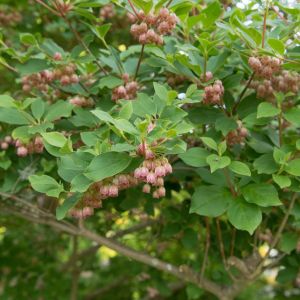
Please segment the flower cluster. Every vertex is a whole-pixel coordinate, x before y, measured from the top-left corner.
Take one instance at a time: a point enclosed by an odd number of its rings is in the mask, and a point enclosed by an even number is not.
[[[115,101],[119,100],[120,99],[131,100],[136,98],[136,96],[139,86],[137,82],[133,80],[131,81],[128,74],[123,74],[122,78],[124,82],[124,84],[113,89],[112,96],[112,100]]]
[[[114,5],[112,4],[108,4],[104,6],[100,9],[99,17],[100,15],[100,18],[105,19],[103,20],[109,19],[114,17],[115,15]]]
[[[70,211],[70,216],[77,218],[85,218],[90,216],[94,214],[94,209],[102,206],[102,201],[105,199],[118,197],[120,191],[136,186],[138,184],[138,180],[131,174],[118,174],[118,175],[108,178],[102,181],[96,183],[92,185],[89,189],[84,195],[80,202]]]
[[[0,26],[4,27],[8,26],[12,26],[20,22],[21,22],[22,18],[21,14],[19,12],[15,11],[9,12],[2,10],[0,10]]]
[[[300,91],[300,75],[295,72],[290,72],[286,70],[282,70],[278,75],[274,75],[270,78],[262,81],[258,80],[255,80],[250,83],[250,87],[256,90],[258,97],[264,99],[271,101],[275,99],[274,92],[280,92],[285,93],[292,92],[296,94]]]
[[[277,76],[272,78],[272,86],[273,84],[275,90],[278,91],[285,93],[289,92],[298,93],[300,89],[300,75],[296,72],[290,72],[286,70],[284,70]]]
[[[151,186],[155,188],[152,194],[153,198],[160,198],[165,196],[166,192],[164,185],[164,177],[172,172],[172,167],[165,156],[164,158],[159,158],[149,159],[145,160],[139,168],[135,169],[134,173],[134,177],[140,181],[145,183],[143,187],[143,193],[151,193]]]
[[[92,104],[94,104],[92,100],[86,98],[81,96],[76,96],[69,99],[69,103],[75,106],[82,107],[90,107],[94,105]]]
[[[74,84],[79,82],[79,77],[75,72],[76,68],[76,64],[70,64],[63,66],[52,71],[50,70],[45,70],[38,73],[27,75],[22,78],[23,92],[30,92],[34,87],[41,91],[46,92],[49,88],[49,84],[56,80],[60,81],[61,84],[64,85]]]
[[[204,88],[205,93],[203,98],[203,102],[204,104],[213,105],[221,105],[222,103],[222,97],[224,93],[224,88],[222,83],[220,80],[216,80],[213,85],[210,85]]]
[[[22,143],[20,140],[16,140],[15,145],[15,146],[17,149],[17,155],[21,157],[25,157],[29,154],[38,153],[42,153],[44,149],[43,139],[39,136],[38,136],[26,144]]]
[[[0,140],[0,147],[3,151],[4,150],[8,149],[10,145],[14,145],[14,141],[12,137],[10,136],[5,136],[3,140]]]
[[[245,140],[248,135],[248,130],[245,128],[240,120],[237,121],[238,127],[238,128],[229,132],[226,137],[226,141],[229,146],[232,146],[236,144],[244,145]]]
[[[162,8],[156,16],[151,12],[146,15],[142,10],[138,14],[138,23],[131,25],[131,31],[132,35],[138,40],[140,44],[152,44],[163,45],[163,36],[171,33],[175,27],[177,22],[177,18],[175,14],[169,12],[168,8]]]
[[[14,140],[11,136],[7,136],[2,140],[0,142],[0,146],[2,150],[6,150],[8,149],[10,145],[16,148],[16,152],[18,156],[23,157],[27,156],[29,154],[38,153],[42,153],[44,148],[43,140],[40,136],[36,136],[33,140],[26,144],[23,143],[19,140]]]
[[[249,65],[253,71],[254,71],[257,76],[265,78],[271,78],[273,74],[279,72],[281,67],[281,63],[280,59],[273,57],[265,56],[261,56],[263,57],[250,57],[248,61]]]

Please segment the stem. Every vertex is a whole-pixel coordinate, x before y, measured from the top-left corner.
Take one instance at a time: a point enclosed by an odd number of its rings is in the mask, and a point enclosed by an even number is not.
[[[203,261],[201,269],[200,278],[200,283],[202,282],[204,275],[207,263],[209,249],[210,247],[210,229],[209,218],[207,217],[205,218],[206,228],[206,236],[205,249]]]
[[[35,0],[37,3],[43,6],[57,16],[61,17],[59,16],[62,16],[56,11],[41,0]]]
[[[168,8],[171,4],[173,0],[168,0],[170,1],[166,4],[166,8]]]
[[[254,77],[255,73],[253,72],[250,77],[246,85],[242,91],[239,97],[232,110],[233,113],[235,113],[238,106],[242,100],[252,81]]]
[[[266,25],[267,19],[269,8],[269,0],[266,0],[266,6],[264,16],[263,24],[262,39],[262,48],[264,48],[265,44],[265,39],[266,29]]]
[[[207,63],[207,56],[205,52],[204,57],[203,72],[203,82],[206,82],[206,77]],[[201,78],[200,79],[201,81]]]
[[[227,183],[232,195],[235,197],[237,196],[237,194],[234,188],[234,186],[231,181],[228,170],[226,169],[228,168],[224,168],[223,170]]]
[[[132,4],[131,0],[128,0],[129,3],[134,13],[139,20],[139,16],[133,4]]]
[[[107,71],[103,68],[97,60],[93,53],[91,51],[85,43],[81,37],[79,33],[73,26],[70,21],[71,20],[68,20],[66,16],[62,16],[65,21],[68,25],[71,30],[75,36],[77,40],[83,47],[94,59],[94,61],[100,70],[106,75],[108,75]]]
[[[136,79],[139,71],[140,67],[144,52],[145,45],[142,45],[142,46],[141,50],[140,55],[136,69],[135,76],[134,75],[134,80]]]
[[[281,108],[280,109],[280,113],[278,117],[278,121],[279,133],[279,144],[281,148],[283,141],[283,137],[282,133],[283,131],[283,121],[282,123],[283,116]]]

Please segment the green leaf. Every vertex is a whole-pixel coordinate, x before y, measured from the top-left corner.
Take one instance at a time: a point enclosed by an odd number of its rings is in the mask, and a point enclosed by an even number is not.
[[[275,162],[273,158],[273,154],[271,153],[267,153],[269,154],[265,154],[256,159],[253,164],[254,168],[256,169],[258,174],[271,174],[275,173],[278,169],[278,165]]]
[[[275,107],[270,103],[266,102],[262,102],[264,103],[259,104],[257,114],[257,118],[272,117],[273,117],[279,114],[281,110]]]
[[[293,107],[295,108],[292,108],[286,112],[284,114],[285,119],[289,122],[297,126],[300,126],[300,108],[297,107]]]
[[[207,137],[201,137],[202,142],[208,147],[214,150],[218,151],[218,147],[216,142],[211,138]]]
[[[235,198],[231,203],[227,211],[227,214],[229,222],[236,228],[240,230],[244,230],[249,232],[252,235],[255,229],[258,227],[262,220],[262,213],[259,207],[253,204],[248,203],[244,201],[244,200],[240,198]]]
[[[234,119],[226,117],[222,117],[217,119],[215,124],[216,130],[220,130],[225,137],[230,131],[234,130],[238,127],[236,122]]]
[[[35,36],[29,33],[21,33],[20,35],[20,39],[21,43],[23,43],[25,45],[37,45],[37,41],[35,37],[33,37]]]
[[[196,190],[192,197],[192,200],[190,209],[190,213],[196,213],[203,216],[216,217],[222,215],[226,210],[230,202],[233,201],[231,193],[225,188],[218,186],[199,186]]]
[[[121,172],[128,167],[132,159],[129,155],[125,153],[112,152],[109,152],[98,155],[100,156],[95,157],[85,171],[84,174],[86,177],[96,182],[115,175]]]
[[[40,99],[36,99],[32,104],[31,106],[31,110],[34,117],[38,120],[43,116],[45,109],[45,103],[44,101]]]
[[[0,107],[0,122],[3,122],[8,124],[17,125],[26,125],[31,124],[32,118],[30,115],[23,111],[20,111],[14,108],[6,107]]]
[[[109,88],[110,89],[114,88],[123,84],[123,80],[122,80],[119,78],[112,76],[106,76],[102,78],[101,78],[99,82],[99,86],[101,90],[102,89],[105,87]]]
[[[179,155],[180,159],[181,159],[188,165],[195,167],[202,167],[207,165],[206,159],[207,157],[210,153],[205,149],[197,147],[193,148],[188,149],[186,153],[183,153]]]
[[[12,107],[17,107],[16,101],[10,96],[8,95],[0,95],[0,107],[5,107],[7,108]]]
[[[147,115],[155,115],[157,112],[157,107],[155,102],[147,95],[142,93],[138,93],[137,98],[136,100],[132,102],[133,109],[133,113],[138,116],[143,117],[144,117]]]
[[[56,216],[57,220],[61,220],[64,219],[68,211],[72,208],[79,202],[81,198],[81,194],[79,193],[74,193],[73,195],[68,198],[64,200],[63,204],[57,207],[56,210]]]
[[[250,184],[242,188],[242,193],[244,197],[247,202],[256,204],[263,207],[282,205],[281,201],[279,200],[277,191],[275,187],[273,185],[264,183],[258,183],[256,184]]]
[[[212,173],[219,169],[222,169],[230,165],[231,161],[229,157],[225,156],[221,157],[215,154],[211,154],[213,155],[208,156],[206,160],[206,161],[209,165]]]
[[[145,12],[146,14],[149,13],[153,5],[153,1],[151,0],[132,0],[134,4]]]
[[[49,144],[55,147],[59,147],[59,148],[64,146],[67,142],[67,138],[62,134],[58,132],[50,132],[48,133],[41,133],[42,136],[45,141]]]
[[[38,59],[31,59],[26,62],[27,63],[20,64],[16,64],[16,68],[19,72],[21,76],[27,75],[35,73],[48,69],[48,64],[46,60]]]
[[[56,180],[49,176],[45,175],[31,175],[30,177],[29,175],[29,180],[33,189],[41,193],[43,193],[49,196],[50,197],[54,197],[58,198],[60,194],[60,193],[64,191],[64,189],[63,185],[58,183]]]
[[[290,174],[294,176],[300,176],[300,158],[293,160],[289,162],[285,168],[285,171]]]
[[[295,249],[296,249],[299,238],[299,236],[297,233],[293,232],[286,232],[288,233],[284,233],[281,238],[279,244],[279,248],[281,251],[286,253],[289,254]]]
[[[219,1],[215,1],[207,6],[206,8],[201,11],[200,19],[204,27],[208,27],[214,24],[214,23],[219,17],[222,13],[222,9],[220,4]]]
[[[272,177],[275,183],[277,183],[281,189],[288,187],[291,185],[291,179],[287,176],[273,174]]]
[[[164,86],[159,84],[155,82],[153,84],[156,95],[162,100],[165,101],[167,101],[168,97],[168,90]]]
[[[61,178],[68,182],[71,182],[73,178],[84,171],[94,157],[93,155],[87,152],[75,152],[71,154],[61,157],[58,163],[58,173]]]
[[[45,121],[51,122],[55,120],[59,119],[63,117],[69,117],[71,114],[73,107],[71,104],[65,101],[60,100],[60,101],[57,102],[51,105],[48,110],[45,116]]]
[[[285,46],[283,42],[279,39],[275,39],[272,38],[268,39],[268,43],[271,48],[276,52],[274,53],[277,53],[281,55],[284,55],[285,50]]]
[[[232,161],[230,165],[229,164],[229,169],[235,173],[239,174],[240,175],[247,176],[251,176],[251,172],[249,168],[246,164],[239,161]]]
[[[227,143],[225,139],[224,141],[219,144],[218,145],[218,152],[219,156],[222,156],[225,152],[227,149]]]

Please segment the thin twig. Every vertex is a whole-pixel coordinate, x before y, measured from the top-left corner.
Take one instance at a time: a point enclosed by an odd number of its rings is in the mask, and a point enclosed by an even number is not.
[[[200,283],[201,283],[204,277],[204,275],[207,263],[209,249],[210,247],[210,227],[209,218],[207,217],[205,218],[206,228],[206,238],[205,245],[204,256],[201,269],[200,276]]]
[[[144,52],[145,45],[143,43],[141,50],[140,55],[136,69],[135,76],[134,75],[134,80],[136,79],[139,71],[140,67]]]
[[[166,4],[166,8],[168,8],[171,4],[173,1],[174,0],[168,0],[170,1]]]
[[[248,80],[246,85],[239,96],[238,99],[233,108],[232,111],[234,114],[236,111],[238,106],[242,100],[246,92],[250,86],[251,83],[254,77],[255,73],[253,72],[250,77],[249,80]]]
[[[266,6],[265,10],[263,23],[262,38],[262,48],[264,48],[265,44],[265,39],[266,29],[267,23],[266,25],[267,19],[269,8],[269,0],[266,1]]]
[[[94,61],[100,70],[106,75],[108,75],[107,71],[104,69],[98,61],[97,59],[88,47],[81,37],[78,31],[75,29],[70,21],[71,20],[68,20],[66,16],[62,16],[65,21],[68,25],[71,30],[75,36],[77,40],[89,54],[90,55],[94,58]]]
[[[35,0],[37,3],[43,6],[57,16],[60,17],[61,15],[56,11],[41,0]]]
[[[235,190],[234,186],[231,181],[229,173],[226,167],[225,169],[224,167],[223,172],[224,174],[229,188],[231,192],[232,196],[236,197],[237,195],[236,191]]]
[[[280,113],[278,117],[278,123],[279,139],[279,144],[281,148],[283,141],[283,116],[282,109],[280,106]]]
[[[133,4],[132,4],[131,0],[128,0],[129,3],[134,13],[139,20],[139,16]]]

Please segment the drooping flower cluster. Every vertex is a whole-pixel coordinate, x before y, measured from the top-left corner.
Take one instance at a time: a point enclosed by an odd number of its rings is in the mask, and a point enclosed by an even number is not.
[[[238,127],[238,128],[229,132],[226,137],[226,141],[229,146],[232,146],[236,144],[244,145],[246,137],[248,136],[248,130],[245,128],[240,120],[237,121]]]
[[[153,198],[160,198],[165,196],[166,192],[164,185],[164,177],[171,173],[172,173],[172,167],[169,163],[166,157],[162,158],[157,158],[145,160],[140,167],[135,170],[134,173],[135,178],[144,183],[143,190],[144,193],[151,193],[151,187],[155,188],[152,194]]]
[[[19,140],[14,140],[11,136],[7,136],[1,141],[0,142],[0,146],[2,150],[6,150],[8,149],[10,145],[16,148],[16,152],[18,156],[23,157],[27,156],[29,154],[38,153],[42,153],[44,148],[43,139],[39,136],[37,136],[30,141],[29,143],[25,144],[23,143]]]
[[[94,214],[94,209],[102,207],[102,201],[108,198],[113,198],[118,197],[120,191],[136,186],[138,184],[138,180],[131,174],[118,174],[118,175],[111,177],[99,182],[93,184],[85,194],[81,200],[74,208],[70,210],[70,216],[77,218],[85,218],[90,216]]]
[[[130,80],[130,78],[128,74],[123,74],[122,78],[124,82],[124,84],[119,86],[114,89],[113,88],[112,96],[112,100],[115,101],[119,100],[120,99],[131,100],[136,98],[137,93],[139,86],[137,82],[133,80]]]
[[[172,173],[172,167],[167,158],[165,157],[161,157],[157,158],[152,150],[148,147],[146,143],[141,143],[137,150],[137,154],[145,157],[145,159],[141,165],[141,166],[134,170],[134,177],[141,182],[145,183],[143,187],[143,193],[151,193],[151,187],[154,187],[154,190],[152,194],[153,198],[160,198],[165,196],[166,191],[164,187],[164,177]]]
[[[30,92],[34,87],[41,91],[47,92],[49,88],[49,84],[50,84],[56,80],[60,81],[61,84],[64,85],[74,84],[79,82],[79,77],[75,72],[76,68],[76,64],[69,64],[58,68],[52,71],[50,70],[45,70],[38,73],[27,75],[22,78],[23,92]]]
[[[114,5],[112,4],[108,4],[104,6],[100,9],[99,17],[100,15],[100,18],[104,19],[104,20],[112,18],[115,16],[115,12]]]
[[[273,74],[279,72],[281,67],[281,63],[280,59],[273,57],[265,56],[261,56],[263,57],[250,57],[248,61],[249,65],[253,71],[254,71],[256,76],[262,77],[267,79],[271,78]]]
[[[76,96],[69,99],[69,103],[75,106],[82,107],[92,107],[94,103],[93,102],[91,99],[88,99],[84,97],[80,96]]]
[[[19,12],[15,11],[13,11],[9,12],[4,10],[0,10],[0,26],[4,27],[9,26],[13,26],[20,22],[21,22],[22,18],[21,14]]]
[[[175,14],[171,13],[167,8],[162,8],[156,16],[153,12],[146,15],[143,11],[138,12],[138,18],[137,23],[131,26],[131,32],[134,37],[138,40],[140,44],[152,44],[163,45],[163,36],[171,33],[175,27],[177,22],[177,18]]]
[[[285,70],[281,71],[281,61],[277,58],[273,58],[265,56],[261,58],[249,57],[249,63],[250,67],[254,70],[256,76],[258,77],[257,80],[253,80],[250,84],[250,87],[256,90],[258,97],[266,100],[271,101],[275,99],[274,93],[277,92],[287,93],[289,92],[298,93],[300,89],[300,75],[296,72],[292,72]],[[260,78],[265,78],[262,80],[258,78]]]
[[[20,140],[16,140],[15,145],[17,149],[17,155],[21,157],[25,157],[29,154],[38,153],[42,153],[44,149],[43,139],[39,136],[38,136],[26,144],[22,143]]]
[[[137,150],[137,154],[146,157],[142,164],[131,173],[127,174],[119,174],[96,183],[91,186],[76,206],[70,210],[70,215],[73,217],[82,219],[93,215],[94,209],[102,207],[102,201],[108,198],[113,198],[118,197],[120,191],[136,186],[141,183],[143,183],[142,191],[148,194],[152,192],[152,196],[157,199],[166,196],[166,191],[164,185],[164,177],[171,173],[172,173],[172,167],[167,158],[163,157],[156,158],[155,154],[145,144],[141,144]]]
[[[220,80],[216,80],[213,85],[210,85],[204,88],[205,93],[203,99],[203,103],[209,105],[221,105],[222,103],[222,99],[224,92],[224,88],[222,83]]]

